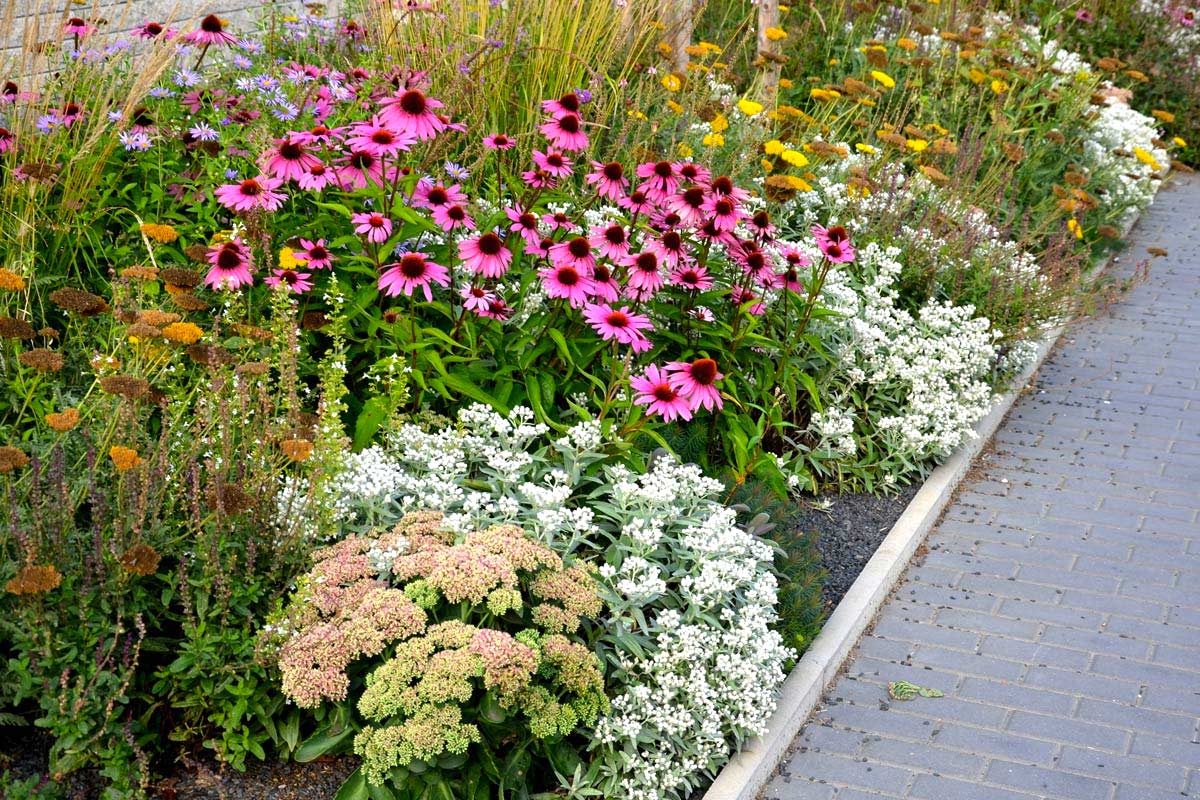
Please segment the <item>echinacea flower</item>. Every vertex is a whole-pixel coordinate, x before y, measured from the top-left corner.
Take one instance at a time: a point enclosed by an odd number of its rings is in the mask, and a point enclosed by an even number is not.
[[[583,306],[592,290],[592,280],[570,264],[564,264],[547,268],[538,273],[542,281],[544,289],[549,297],[565,299],[574,309]]]
[[[303,256],[308,267],[312,269],[330,269],[334,259],[323,238],[313,241],[300,237],[299,243]]]
[[[578,113],[581,108],[584,101],[580,94],[576,92],[568,92],[556,100],[544,100],[541,104],[544,111],[555,115],[571,113]]]
[[[629,254],[630,242],[625,229],[621,224],[614,222],[602,228],[598,227],[591,229],[590,241],[593,246],[598,249],[601,256],[606,257],[616,262],[620,262]]]
[[[211,266],[204,279],[204,283],[211,288],[232,290],[253,284],[251,252],[238,237],[214,246],[205,255]]]
[[[640,253],[630,255],[624,262],[629,269],[628,289],[635,291],[638,297],[643,299],[652,295],[664,286],[664,281],[660,267],[660,261],[658,255],[652,251],[645,251]]]
[[[430,140],[448,126],[433,110],[444,106],[440,101],[427,97],[418,89],[410,89],[381,100],[382,111],[379,113],[383,121],[394,130],[412,135],[421,140]]]
[[[714,384],[724,377],[718,370],[717,362],[710,358],[701,358],[691,362],[671,362],[666,367],[670,384],[681,396],[687,400],[693,412],[702,407],[709,410],[720,410],[723,406],[723,401]]]
[[[592,298],[606,301],[610,303],[617,301],[620,296],[621,288],[615,279],[609,267],[601,263],[597,263],[592,274],[592,288],[590,294]]]
[[[323,163],[318,163],[313,165],[297,179],[297,184],[302,190],[319,192],[335,181],[335,174]]]
[[[484,145],[489,149],[503,151],[511,149],[515,146],[515,141],[510,137],[502,133],[497,133],[485,137],[483,141]]]
[[[637,168],[636,173],[638,177],[645,179],[644,183],[638,186],[638,190],[643,192],[652,200],[656,202],[662,202],[677,190],[680,180],[673,163],[666,161],[641,163]]]
[[[854,248],[848,240],[838,241],[827,240],[818,242],[818,245],[825,257],[832,263],[852,263],[856,257],[856,252]]]
[[[632,313],[626,305],[614,310],[610,304],[589,304],[584,307],[583,316],[603,340],[613,340],[629,346],[634,353],[641,353],[651,349],[652,344],[642,331],[654,329],[649,318],[643,315]]]
[[[292,132],[288,135],[294,140],[308,145],[319,144],[324,146],[339,140],[343,132],[342,129],[332,129],[322,124],[317,124],[307,131]]]
[[[282,284],[287,287],[291,293],[302,294],[312,289],[311,273],[301,272],[291,269],[274,269],[272,276],[265,278],[263,283],[274,288]]]
[[[568,265],[573,267],[585,275],[590,275],[595,265],[595,257],[589,240],[581,235],[566,241],[554,244],[550,249],[549,257],[555,266]]]
[[[714,195],[730,197],[735,203],[742,205],[750,196],[749,192],[736,186],[728,176],[720,176],[713,179],[709,185],[709,191]]]
[[[393,224],[391,219],[381,214],[364,212],[352,215],[351,221],[355,226],[355,232],[361,235],[365,235],[368,241],[377,244],[383,243],[391,236]]]
[[[200,45],[206,47],[211,45],[222,46],[238,45],[238,40],[225,30],[226,22],[214,14],[209,14],[202,19],[197,30],[184,35],[184,40],[193,45]]]
[[[278,140],[272,148],[265,151],[260,158],[260,164],[268,174],[283,181],[295,180],[299,181],[309,170],[322,163],[320,159],[307,151],[305,145],[289,136]]]
[[[481,287],[468,285],[460,289],[460,295],[463,300],[463,306],[468,310],[479,312],[487,310],[496,299],[495,294]]]
[[[561,153],[556,151],[542,152],[534,149],[532,157],[537,169],[554,178],[569,177],[572,173],[572,162]]]
[[[370,183],[383,187],[385,177],[381,159],[372,153],[361,149],[351,148],[349,154],[340,159],[337,174],[339,182],[344,189],[348,190],[364,188]]]
[[[433,208],[432,215],[433,221],[445,231],[449,231],[458,228],[465,228],[469,230],[475,230],[477,226],[475,222],[469,215],[464,207],[458,204],[451,205],[440,205]]]
[[[818,245],[824,242],[846,242],[850,239],[847,230],[842,226],[838,225],[827,228],[817,224],[812,226],[811,231]]]
[[[707,184],[712,180],[711,171],[695,162],[685,161],[675,163],[675,170],[682,180],[690,183]]]
[[[457,184],[447,187],[440,183],[434,183],[428,179],[418,180],[409,203],[414,207],[431,209],[435,207],[453,204],[464,204],[467,200],[467,195],[461,191],[461,186]]]
[[[699,226],[712,213],[709,209],[711,204],[704,188],[700,186],[692,186],[668,197],[667,206],[674,214],[678,215],[681,224],[691,227]]]
[[[512,253],[505,246],[500,236],[493,232],[487,232],[477,237],[465,239],[458,244],[458,255],[469,269],[488,278],[498,278],[508,271],[512,258]]]
[[[518,207],[505,208],[505,214],[513,224],[508,228],[512,232],[516,232],[531,246],[536,246],[540,241],[540,234],[538,228],[538,218],[534,213],[522,210]]]
[[[554,188],[556,184],[556,179],[546,171],[541,169],[521,171],[521,178],[529,187],[539,189]]]
[[[247,179],[235,184],[222,185],[213,192],[222,205],[234,211],[249,211],[259,208],[269,211],[274,211],[281,207],[287,195],[275,191],[283,182],[277,178],[260,175],[256,178]]]
[[[539,130],[553,146],[565,151],[579,151],[586,150],[589,144],[588,136],[582,131],[582,121],[576,113],[565,113],[551,118],[540,126]]]
[[[748,226],[760,239],[765,240],[772,238],[776,232],[776,228],[771,221],[769,212],[765,210],[759,210],[753,214],[748,223]]]
[[[63,31],[65,35],[69,35],[77,37],[84,37],[92,33],[95,29],[93,26],[88,24],[83,18],[73,17],[68,19],[64,25]]]
[[[417,138],[411,131],[394,129],[388,125],[377,115],[368,121],[356,123],[350,127],[345,143],[348,146],[381,158],[395,156],[404,151],[408,151],[411,145],[417,143]]]
[[[657,238],[650,241],[651,250],[663,261],[671,267],[675,267],[682,263],[690,260],[687,245],[679,231],[673,230],[666,230]]]
[[[671,283],[693,291],[704,291],[713,287],[714,281],[703,265],[683,265],[672,272],[670,276]]]
[[[427,302],[432,300],[431,283],[436,283],[442,286],[448,286],[450,281],[449,272],[445,267],[430,261],[428,254],[414,252],[403,255],[399,262],[388,266],[379,278],[378,285],[381,291],[390,296],[397,296],[401,293],[411,297],[414,290],[421,289]]]
[[[593,160],[593,171],[585,175],[585,182],[590,185],[595,185],[598,195],[611,201],[618,202],[624,198],[630,182],[624,176],[623,166],[618,162],[601,163]]]
[[[735,229],[737,225],[745,216],[733,199],[729,196],[716,195],[708,199],[704,206],[704,210],[710,215],[713,226],[716,230],[731,231]]]
[[[169,39],[174,37],[176,33],[175,29],[168,28],[160,23],[152,21],[148,21],[134,30],[135,35],[141,38],[152,39],[158,38]]]
[[[653,211],[654,207],[650,199],[644,191],[638,190],[634,190],[628,197],[624,197],[618,200],[618,205],[636,215],[643,215],[648,214]]]
[[[635,404],[646,406],[647,414],[661,416],[664,421],[669,422],[679,418],[689,421],[692,417],[692,408],[688,401],[682,397],[671,383],[668,373],[656,365],[650,365],[642,376],[635,376],[630,379],[630,386],[638,393],[634,400]]]

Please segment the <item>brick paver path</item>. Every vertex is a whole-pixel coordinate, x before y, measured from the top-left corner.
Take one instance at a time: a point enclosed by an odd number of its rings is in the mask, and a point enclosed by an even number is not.
[[[806,729],[764,796],[784,800],[919,798],[931,800],[1174,800],[1200,796],[1200,205],[1200,177],[1181,176],[1163,191],[1134,234],[1132,248],[1113,271],[1122,274],[1153,245],[1170,254],[1153,262],[1150,278],[1102,315],[1074,326],[996,435],[995,446],[926,543],[930,552],[909,572]],[[895,679],[945,691],[943,698],[889,702],[885,685]]]

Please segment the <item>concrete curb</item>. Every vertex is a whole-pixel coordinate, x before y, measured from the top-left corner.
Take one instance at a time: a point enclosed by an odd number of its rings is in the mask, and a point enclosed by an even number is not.
[[[912,556],[942,514],[976,457],[981,453],[1066,330],[1065,324],[1048,332],[1040,342],[1033,363],[1012,381],[1013,389],[1002,395],[990,412],[973,427],[977,436],[934,470],[918,491],[781,687],[777,710],[769,721],[766,735],[752,739],[723,768],[701,800],[756,800],[830,684],[908,566]],[[1111,256],[1094,265],[1089,278],[1104,269]],[[1125,225],[1121,238],[1127,238],[1137,221],[1136,217]]]

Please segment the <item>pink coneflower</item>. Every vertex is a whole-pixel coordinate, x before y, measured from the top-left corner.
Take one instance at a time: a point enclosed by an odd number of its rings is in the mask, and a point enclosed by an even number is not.
[[[555,100],[545,100],[541,103],[543,110],[550,114],[556,115],[572,113],[578,114],[582,106],[582,101],[578,94],[570,92]]]
[[[496,296],[491,292],[481,287],[468,285],[459,290],[463,301],[464,308],[476,312],[481,312],[487,310],[496,300]]]
[[[232,290],[253,284],[251,252],[240,239],[235,239],[211,247],[206,256],[211,266],[203,282],[211,288]]]
[[[585,182],[590,185],[595,185],[598,195],[614,202],[619,202],[624,198],[630,182],[624,176],[624,169],[618,161],[603,163],[592,161],[593,171],[585,175]]]
[[[572,174],[572,162],[560,152],[552,151],[545,152],[534,150],[532,156],[536,168],[555,178],[566,177]]]
[[[700,238],[718,242],[730,249],[735,249],[741,245],[740,240],[731,231],[719,230],[716,228],[714,223],[711,219],[705,221],[705,223],[695,230],[695,235]]]
[[[309,268],[318,270],[331,268],[334,257],[327,247],[326,242],[323,238],[312,241],[300,237],[299,243],[303,256],[306,260],[306,264]]]
[[[320,192],[327,186],[334,182],[335,176],[331,169],[321,162],[313,165],[297,179],[297,184],[303,190]]]
[[[185,35],[184,40],[191,44],[205,46],[215,45],[220,46],[238,45],[237,39],[225,30],[226,22],[214,14],[209,14],[202,19],[198,29]]]
[[[370,183],[382,187],[384,182],[383,162],[375,155],[364,150],[351,149],[350,153],[339,160],[339,165],[336,169],[338,180],[344,190],[364,188]]]
[[[717,195],[709,198],[704,205],[704,210],[710,215],[713,226],[716,230],[730,231],[734,230],[739,222],[745,218],[745,214],[741,212],[737,205],[731,197]]]
[[[269,211],[274,211],[281,207],[286,198],[284,194],[273,191],[283,184],[281,180],[263,175],[256,178],[247,179],[235,184],[222,185],[213,192],[222,205],[234,211],[248,211],[259,208]]]
[[[355,226],[355,233],[366,236],[368,241],[377,244],[383,243],[390,237],[393,227],[392,220],[382,214],[365,212],[352,215],[351,221]]]
[[[522,210],[518,207],[505,208],[505,214],[513,224],[508,228],[512,232],[517,232],[531,246],[537,246],[541,238],[538,228],[538,217],[534,213]]]
[[[709,204],[705,189],[700,186],[692,186],[668,197],[666,203],[671,212],[678,217],[680,224],[690,227],[697,227],[712,213],[706,209]]]
[[[824,242],[849,243],[849,236],[847,231],[844,227],[839,225],[826,228],[820,225],[813,225],[811,231],[819,247]]]
[[[76,17],[72,17],[65,22],[63,31],[65,35],[69,35],[82,38],[92,33],[96,29],[87,23],[84,19]]]
[[[710,192],[716,195],[725,196],[730,198],[736,203],[740,205],[744,203],[750,196],[748,191],[738,188],[728,176],[721,176],[712,180],[709,186]]]
[[[657,202],[662,202],[677,190],[679,183],[679,178],[672,163],[665,161],[647,162],[637,166],[636,174],[640,178],[644,178],[645,182],[637,187],[641,191],[645,192],[646,196]]]
[[[539,189],[552,188],[556,187],[556,179],[549,173],[542,169],[526,170],[521,173],[522,180],[530,187]]]
[[[735,254],[735,258],[741,263],[744,272],[761,285],[770,286],[774,282],[775,270],[775,265],[768,255],[751,242],[748,241],[744,242],[740,254]]]
[[[630,386],[638,393],[634,400],[635,404],[646,406],[647,414],[661,416],[664,421],[669,422],[679,418],[689,421],[692,417],[692,409],[688,401],[679,395],[678,391],[672,386],[668,374],[656,365],[650,365],[642,376],[631,377]]]
[[[1075,13],[1076,20],[1089,24],[1095,21],[1095,15],[1089,9],[1078,9]]]
[[[434,207],[432,211],[432,218],[435,223],[444,230],[448,231],[460,228],[465,228],[469,230],[475,230],[477,226],[475,222],[469,215],[464,207],[458,204],[442,205]]]
[[[510,137],[502,133],[497,133],[485,137],[483,141],[484,145],[489,149],[504,151],[511,149],[515,146],[515,141]]]
[[[588,136],[582,131],[582,122],[579,116],[573,113],[566,113],[552,118],[541,125],[539,130],[555,148],[572,152],[586,150],[589,145]]]
[[[651,349],[652,344],[642,331],[654,329],[647,316],[632,313],[626,305],[614,310],[609,304],[589,304],[584,307],[583,316],[603,340],[613,340],[629,346],[634,353],[640,353]]]
[[[459,256],[470,270],[487,278],[498,278],[508,271],[513,255],[504,245],[503,240],[495,232],[488,232],[476,237],[463,240],[458,245]]]
[[[2,155],[13,147],[15,142],[15,137],[13,133],[6,128],[0,127],[0,155]]]
[[[578,227],[566,213],[559,211],[543,214],[541,218],[541,222],[548,227],[551,232],[558,230],[564,230],[572,232],[578,230]]]
[[[455,204],[462,204],[467,201],[467,197],[458,183],[448,187],[440,183],[434,183],[428,179],[423,179],[417,182],[410,200],[410,206],[430,209],[440,206]]]
[[[486,309],[481,309],[474,311],[481,317],[502,321],[506,321],[511,317],[512,310],[502,298],[496,298],[488,305]]]
[[[711,172],[706,168],[693,162],[679,162],[675,164],[675,168],[682,180],[691,183],[708,184],[711,180]]]
[[[856,251],[850,242],[844,239],[839,241],[827,239],[828,240],[818,241],[818,246],[824,255],[830,262],[837,263],[850,263],[854,261],[856,257]]]
[[[661,236],[651,241],[651,249],[666,263],[672,267],[677,266],[681,263],[690,260],[687,246],[680,231],[668,230],[663,232]]]
[[[555,266],[569,265],[575,268],[585,275],[590,275],[595,267],[595,257],[589,240],[582,236],[578,236],[564,242],[557,243],[550,247],[549,257]]]
[[[799,270],[793,266],[789,266],[785,271],[776,275],[771,288],[781,289],[796,293],[804,293],[806,290],[800,278]]]
[[[630,242],[625,229],[621,224],[615,222],[603,227],[596,227],[591,230],[590,243],[598,249],[601,256],[606,257],[616,262],[620,262],[629,254]]]
[[[266,172],[282,181],[299,180],[308,170],[322,163],[320,159],[307,151],[303,144],[290,137],[286,137],[276,141],[275,146],[263,153],[259,161]]]
[[[720,410],[723,406],[723,401],[714,384],[724,377],[718,370],[717,364],[712,358],[701,358],[691,362],[671,362],[666,367],[670,384],[684,398],[688,401],[691,410],[695,411],[702,407],[708,410]]]
[[[671,283],[693,291],[703,291],[712,287],[715,283],[703,265],[684,265],[671,272],[670,279]]]
[[[313,283],[309,280],[312,274],[304,272],[298,272],[294,270],[281,268],[273,270],[273,275],[264,279],[264,283],[274,288],[282,284],[286,286],[291,293],[302,294],[312,289]]]
[[[387,296],[397,296],[401,293],[411,297],[414,290],[419,289],[423,291],[426,301],[432,301],[431,283],[436,283],[442,286],[449,286],[451,276],[445,267],[428,260],[429,256],[423,253],[414,252],[403,255],[399,262],[388,266],[379,278],[378,286]]]
[[[160,23],[151,21],[147,21],[134,31],[135,35],[141,38],[152,39],[158,38],[169,39],[174,37],[177,32],[173,29],[166,27]]]
[[[645,215],[651,213],[654,209],[653,203],[644,191],[639,190],[635,190],[628,197],[624,197],[618,200],[618,205],[636,215]]]
[[[748,226],[754,235],[765,241],[771,239],[776,232],[776,228],[772,223],[769,212],[765,210],[761,210],[753,214],[748,223]]]
[[[311,145],[315,144],[326,145],[339,140],[343,132],[341,128],[330,128],[322,124],[317,124],[307,131],[293,132],[289,134],[292,139],[303,144]]]
[[[615,279],[609,267],[601,263],[597,263],[592,274],[592,284],[591,297],[611,303],[617,301],[620,296],[621,288]]]
[[[411,145],[416,143],[417,137],[409,131],[396,130],[385,124],[377,114],[370,121],[356,123],[350,127],[349,134],[345,141],[346,145],[382,158],[393,156],[410,149]]]
[[[730,300],[734,305],[739,307],[748,306],[747,310],[751,314],[757,316],[762,316],[765,312],[765,307],[759,296],[749,289],[738,286],[733,286],[730,292]]]
[[[398,131],[409,133],[421,140],[430,140],[447,127],[447,123],[432,110],[444,107],[440,101],[427,97],[418,89],[410,89],[381,101],[381,117],[386,124]]]
[[[544,258],[549,257],[550,249],[557,243],[549,237],[541,237],[534,243],[526,243],[525,252],[532,255]]]
[[[629,269],[629,273],[627,289],[635,292],[638,299],[644,299],[651,296],[663,287],[664,281],[660,267],[660,261],[658,255],[652,251],[645,251],[629,256],[624,263]]]
[[[542,270],[538,274],[542,281],[544,289],[549,297],[566,299],[574,309],[584,305],[592,291],[592,280],[573,266],[569,265],[558,265]]]

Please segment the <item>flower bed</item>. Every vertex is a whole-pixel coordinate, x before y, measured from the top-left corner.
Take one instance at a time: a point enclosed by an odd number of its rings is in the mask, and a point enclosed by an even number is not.
[[[11,795],[54,794],[75,771],[97,769],[107,797],[136,796],[201,750],[234,770],[274,756],[304,762],[336,754],[360,760],[338,797],[521,796],[686,797],[706,783],[748,738],[762,733],[786,671],[820,627],[820,576],[812,539],[785,526],[791,504],[842,491],[892,492],[953,453],[1032,354],[1037,335],[1075,312],[1088,292],[1080,267],[1120,239],[1116,228],[1152,200],[1174,148],[1093,66],[1030,23],[988,11],[854,9],[808,52],[801,27],[771,26],[769,39],[797,77],[764,87],[729,12],[700,18],[702,40],[680,53],[657,41],[656,5],[522,0],[497,10],[379,5],[357,20],[269,15],[255,35],[234,34],[219,17],[139,27],[136,46],[104,34],[93,19],[66,19],[59,44],[26,51],[0,101],[0,364],[5,372],[0,449],[4,721],[34,721],[53,737],[45,775],[0,782]],[[546,50],[570,46],[573,59],[547,59]],[[502,63],[514,93],[495,91]]]

